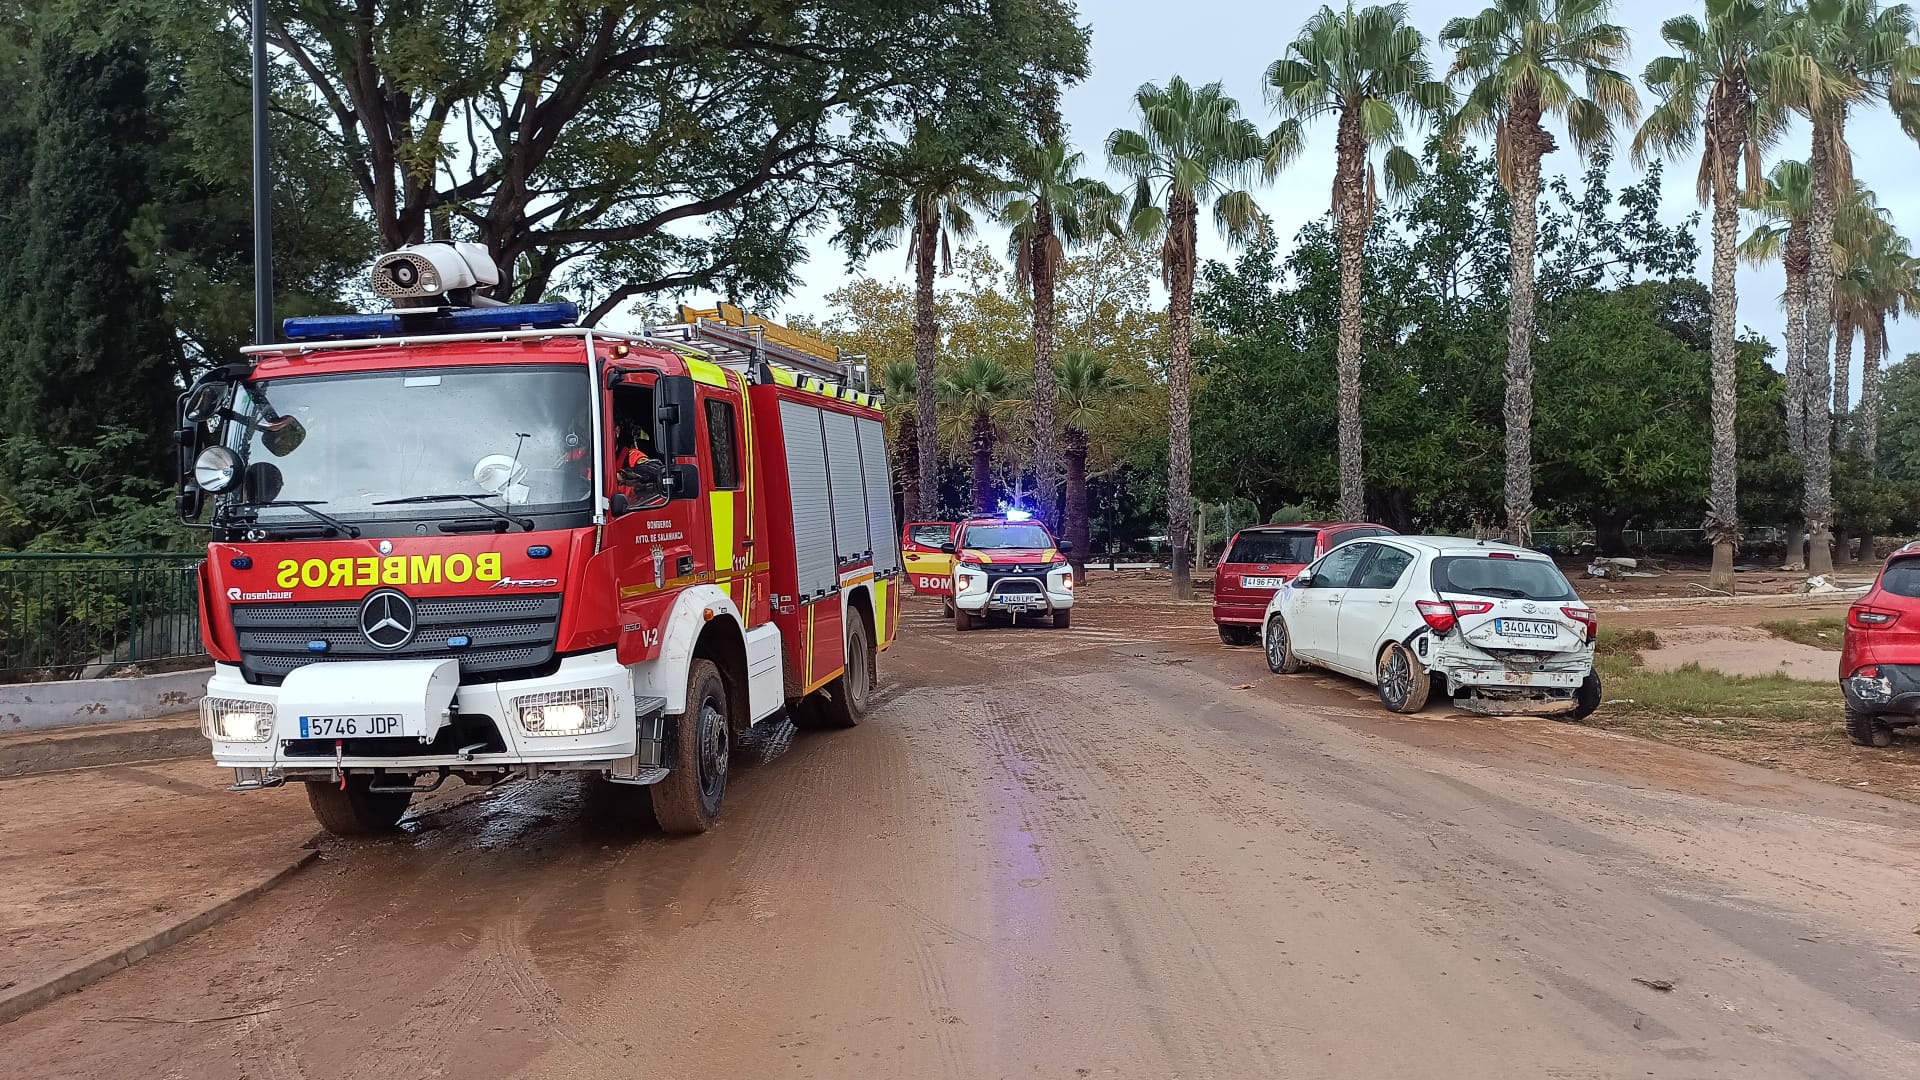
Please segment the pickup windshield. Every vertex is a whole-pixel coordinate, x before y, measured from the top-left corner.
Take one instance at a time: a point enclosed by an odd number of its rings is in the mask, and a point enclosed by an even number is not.
[[[585,366],[438,368],[285,378],[246,384],[234,403],[239,419],[228,424],[227,444],[243,458],[244,478],[228,509],[249,508],[259,521],[310,520],[302,510],[284,504],[305,501],[336,517],[361,520],[464,516],[488,512],[471,504],[474,499],[517,515],[574,510],[586,506],[591,492],[592,437],[589,414],[589,381]]]
[[[1053,541],[1043,526],[1030,523],[975,525],[967,527],[961,547],[978,550],[1011,549],[1045,550],[1053,547]]]

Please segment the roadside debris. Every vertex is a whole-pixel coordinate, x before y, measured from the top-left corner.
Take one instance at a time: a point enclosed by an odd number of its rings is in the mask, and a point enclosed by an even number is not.
[[[1805,593],[1812,594],[1833,593],[1841,590],[1824,575],[1815,575],[1808,578],[1800,591]]]
[[[1675,984],[1671,980],[1661,979],[1649,979],[1636,977],[1631,980],[1636,983],[1662,993],[1672,992],[1675,988]]]

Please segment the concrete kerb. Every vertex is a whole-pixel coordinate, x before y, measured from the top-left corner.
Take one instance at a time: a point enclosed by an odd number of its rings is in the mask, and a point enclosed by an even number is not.
[[[0,685],[0,734],[52,730],[90,724],[144,719],[196,708],[205,691],[211,668],[130,678],[75,680]]]
[[[60,997],[83,988],[218,923],[247,903],[282,883],[318,857],[318,850],[305,850],[264,880],[229,897],[206,906],[164,929],[145,938],[85,962],[59,975],[30,986],[0,993],[0,1025],[6,1024]]]

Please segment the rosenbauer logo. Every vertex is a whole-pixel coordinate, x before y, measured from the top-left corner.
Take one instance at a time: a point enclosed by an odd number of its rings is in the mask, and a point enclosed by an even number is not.
[[[262,591],[248,592],[236,587],[227,589],[226,595],[230,602],[259,601],[275,601],[291,599],[293,594],[289,591]]]
[[[308,588],[430,585],[442,583],[497,582],[503,579],[502,555],[497,552],[485,552],[471,556],[461,553],[448,555],[402,556],[296,560],[283,560],[277,566],[276,584],[283,590],[303,586]]]

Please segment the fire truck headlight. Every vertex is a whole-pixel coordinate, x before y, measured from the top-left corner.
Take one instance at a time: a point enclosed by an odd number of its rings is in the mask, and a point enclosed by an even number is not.
[[[232,486],[239,474],[239,459],[233,451],[223,446],[214,446],[202,451],[195,461],[193,472],[195,482],[201,489],[210,493],[223,492]]]
[[[983,572],[972,571],[962,568],[957,573],[958,591],[963,593],[986,589],[987,577]]]
[[[1070,569],[1060,569],[1053,572],[1056,589],[1070,593],[1074,591],[1075,583],[1072,573]]]
[[[272,703],[249,700],[209,697],[202,700],[201,710],[203,734],[209,739],[230,742],[263,743],[270,739],[274,730],[275,712]]]
[[[603,686],[522,696],[515,699],[514,704],[521,726],[530,736],[573,736],[605,732],[613,727],[612,692]]]

